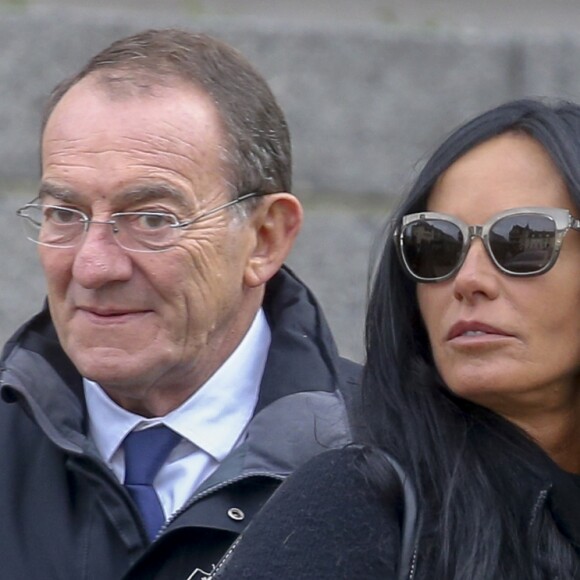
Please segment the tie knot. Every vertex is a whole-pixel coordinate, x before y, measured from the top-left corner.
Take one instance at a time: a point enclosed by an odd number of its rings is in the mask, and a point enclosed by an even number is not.
[[[179,435],[164,425],[158,426],[129,433],[123,441],[123,446],[125,454],[125,484],[144,485],[151,485],[157,474],[173,449],[181,439]]]

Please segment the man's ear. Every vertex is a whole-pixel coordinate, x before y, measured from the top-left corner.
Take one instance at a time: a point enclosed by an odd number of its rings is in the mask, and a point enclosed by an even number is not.
[[[303,221],[303,211],[300,202],[294,195],[287,193],[277,193],[263,196],[259,205],[253,210],[253,214],[249,218],[255,231],[255,243],[245,269],[244,281],[248,287],[255,287],[265,284],[280,269],[290,252]]]

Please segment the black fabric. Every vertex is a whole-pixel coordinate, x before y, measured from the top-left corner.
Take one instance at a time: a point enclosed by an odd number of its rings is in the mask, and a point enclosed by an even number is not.
[[[246,441],[227,458],[178,515],[174,515],[151,545],[135,504],[98,455],[86,433],[87,417],[81,378],[60,348],[49,314],[45,310],[21,328],[5,346],[1,363],[0,442],[3,450],[0,474],[0,519],[3,531],[0,544],[1,578],[35,580],[133,580],[173,578],[199,580],[209,571],[289,472],[324,449],[347,443],[349,434],[342,393],[357,387],[358,366],[341,361],[321,311],[311,294],[289,270],[283,268],[266,288],[265,312],[272,329],[272,347],[261,386],[260,405]],[[243,519],[231,518],[230,508],[242,510]],[[258,442],[251,439],[253,433],[271,433]]]
[[[263,305],[272,333],[272,342],[268,355],[268,360],[263,379],[268,388],[261,389],[256,410],[258,412],[289,391],[303,392],[312,391],[333,391],[338,383],[339,371],[339,359],[335,344],[323,314],[314,296],[287,267],[283,276],[276,276],[268,283],[266,296]],[[303,363],[297,366],[292,357],[288,357],[289,352],[294,353]],[[295,317],[295,309],[298,305],[303,316]]]
[[[550,493],[548,497],[548,505],[553,518],[561,533],[572,545],[580,557],[580,476],[568,473],[560,469],[556,464],[552,464],[546,476],[546,480],[551,482],[550,487]]]
[[[402,539],[406,509],[415,502],[415,494],[401,496],[400,480],[405,488],[406,476],[397,465],[398,475],[386,480],[381,490],[375,489],[363,475],[367,470],[360,468],[366,459],[361,448],[350,446],[341,450],[333,450],[319,455],[293,473],[272,497],[219,565],[211,580],[348,580],[355,578],[383,580],[408,577],[411,570],[425,566],[420,544],[410,559],[401,555],[401,550],[408,552],[409,542]],[[513,497],[514,510],[523,517],[522,535],[538,519],[546,518],[555,523],[563,537],[577,550],[580,537],[580,477],[563,471],[538,448],[538,459],[535,471],[507,470],[521,492]],[[416,526],[411,525],[410,530],[411,545],[416,545]],[[422,570],[421,577],[429,577],[429,571]],[[529,557],[542,557],[537,553]]]
[[[82,397],[82,381],[80,376],[72,363],[61,347],[46,304],[43,310],[20,328],[4,347],[2,357],[2,369],[6,360],[15,348],[20,348],[40,355],[43,359],[51,361],[51,366],[59,375],[68,388],[78,397]],[[10,391],[2,390],[2,396],[10,402]]]
[[[545,451],[536,444],[531,444],[526,451],[521,451],[520,458],[526,460],[520,463],[509,460],[509,456],[495,455],[491,458],[490,466],[508,486],[514,513],[520,516],[523,533],[527,533],[529,527],[546,515],[553,521],[564,539],[571,544],[580,557],[580,476],[564,471],[551,459]]]
[[[215,575],[216,580],[349,580],[356,578],[383,580],[396,578],[400,555],[402,520],[404,505],[398,477],[393,471],[391,483],[380,497],[376,490],[370,487],[360,470],[361,451],[353,446],[340,450],[331,450],[316,457],[292,475],[278,490],[244,533],[241,539]],[[387,503],[383,499],[386,495],[393,500]]]
[[[256,513],[260,510],[271,495],[278,487],[280,482],[265,478],[253,478],[234,486],[226,487],[221,493],[211,495],[201,500],[196,506],[195,513],[187,510],[165,534],[156,541],[155,549],[147,552],[125,577],[126,580],[145,580],[186,579],[191,576],[193,580],[201,580],[213,570],[213,566],[205,563],[217,563]],[[228,512],[233,506],[244,514],[244,520],[234,520],[228,517]]]

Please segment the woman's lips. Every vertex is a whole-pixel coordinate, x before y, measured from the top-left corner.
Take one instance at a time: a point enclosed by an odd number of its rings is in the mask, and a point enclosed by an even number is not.
[[[499,337],[505,338],[514,336],[498,327],[485,323],[477,321],[459,321],[452,326],[448,333],[447,338],[448,341],[465,338],[466,339],[477,339]]]

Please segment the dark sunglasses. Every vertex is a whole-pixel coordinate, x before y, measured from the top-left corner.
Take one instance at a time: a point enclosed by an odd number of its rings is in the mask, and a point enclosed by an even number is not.
[[[434,212],[423,212],[405,215],[395,231],[395,240],[402,265],[415,281],[426,283],[444,281],[454,276],[463,264],[473,238],[480,237],[492,261],[501,272],[513,276],[535,276],[547,271],[555,264],[565,235],[571,229],[580,231],[580,219],[574,218],[568,210],[557,208],[537,208],[515,208],[499,213],[482,225],[469,225],[450,215]]]

